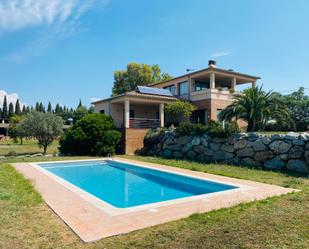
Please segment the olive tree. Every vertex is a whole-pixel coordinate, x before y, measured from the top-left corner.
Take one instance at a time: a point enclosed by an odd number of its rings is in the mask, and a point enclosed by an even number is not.
[[[11,117],[9,127],[9,136],[13,139],[16,144],[19,138],[21,146],[23,144],[23,140],[27,135],[23,128],[21,124],[22,123],[23,117],[21,116],[15,115]]]
[[[43,153],[45,154],[48,146],[58,137],[61,135],[63,127],[63,122],[62,118],[56,115],[51,113],[36,112],[32,112],[27,114],[21,123],[21,127],[28,136],[36,138],[38,141],[38,145],[44,149]]]

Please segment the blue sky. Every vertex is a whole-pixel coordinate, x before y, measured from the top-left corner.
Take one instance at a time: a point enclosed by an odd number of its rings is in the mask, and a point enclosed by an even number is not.
[[[209,59],[216,59],[218,66],[227,69],[232,68],[238,71],[263,77],[259,83],[269,90],[285,91],[295,89],[301,86],[309,87],[309,1],[305,0],[290,1],[286,0],[224,0],[209,1],[205,0],[158,0],[154,1],[142,0],[52,0],[0,0],[0,89],[10,93],[17,93],[22,101],[31,105],[38,101],[60,103],[72,107],[77,106],[80,97],[85,104],[89,105],[92,98],[102,98],[110,96],[113,83],[113,72],[118,69],[124,69],[129,62],[140,62],[160,65],[163,71],[175,76],[185,73],[186,68],[200,69],[206,67]]]

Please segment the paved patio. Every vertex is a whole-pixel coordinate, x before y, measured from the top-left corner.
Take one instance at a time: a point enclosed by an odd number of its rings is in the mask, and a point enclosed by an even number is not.
[[[227,184],[238,186],[239,188],[232,190],[190,198],[176,200],[130,208],[122,209],[114,208],[93,196],[75,187],[63,180],[59,179],[52,174],[39,169],[35,164],[25,163],[18,163],[12,165],[27,178],[30,179],[47,204],[84,242],[89,242],[101,239],[107,237],[121,234],[186,217],[194,213],[200,213],[222,208],[230,207],[240,203],[263,199],[268,197],[286,194],[297,190],[278,186],[220,176],[161,165],[131,160],[119,158],[114,159],[118,161],[128,163],[132,163],[162,170],[220,182]]]

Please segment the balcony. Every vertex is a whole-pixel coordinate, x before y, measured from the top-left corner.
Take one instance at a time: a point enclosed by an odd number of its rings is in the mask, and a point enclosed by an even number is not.
[[[130,118],[129,120],[130,128],[156,128],[160,127],[160,119],[156,119],[138,118]]]
[[[217,99],[228,100],[232,101],[233,99],[234,93],[233,93],[228,90],[223,90],[216,88],[212,88],[214,89],[206,89],[198,91],[191,92],[191,101],[198,101],[208,99]]]

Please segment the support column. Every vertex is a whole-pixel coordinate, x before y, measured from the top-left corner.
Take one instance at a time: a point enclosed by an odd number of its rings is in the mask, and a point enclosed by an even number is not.
[[[126,128],[130,128],[130,104],[129,100],[125,100],[124,105],[124,127]]]
[[[252,88],[255,88],[256,86],[256,82],[254,82],[256,81],[252,82]]]
[[[160,125],[161,128],[164,127],[164,104],[162,103],[160,103],[159,107],[159,111]]]
[[[215,87],[215,74],[214,73],[210,73],[210,89],[214,89]]]
[[[236,77],[233,77],[232,80],[231,85],[231,89],[234,93],[236,89],[236,84],[237,82]]]

